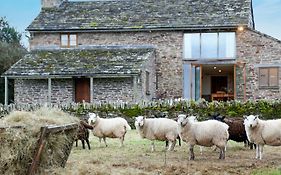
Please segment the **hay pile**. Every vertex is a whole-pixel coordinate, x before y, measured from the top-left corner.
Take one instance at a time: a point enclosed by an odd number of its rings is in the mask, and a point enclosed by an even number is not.
[[[47,125],[62,125],[74,123],[78,123],[79,122],[78,118],[73,117],[66,113],[65,113],[58,109],[42,108],[33,112],[17,111],[13,112],[0,120],[0,127],[17,126],[23,126],[23,128],[16,128],[0,129],[0,174],[15,174],[19,175],[23,174],[27,174],[29,168],[32,162],[37,146],[37,142],[40,137],[40,128]],[[42,153],[37,173],[39,174],[46,173],[46,169],[48,169],[61,166],[64,161],[68,158],[68,154],[71,149],[76,133],[76,129],[75,130],[57,133],[48,135],[44,151]]]

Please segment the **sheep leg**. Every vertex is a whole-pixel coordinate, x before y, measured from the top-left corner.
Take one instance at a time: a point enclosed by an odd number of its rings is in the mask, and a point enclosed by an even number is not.
[[[203,152],[203,147],[201,146],[199,146],[200,150],[200,153],[202,156]]]
[[[99,138],[100,147],[102,147],[102,144],[101,141],[102,143],[101,139],[103,138]]]
[[[260,146],[261,145],[257,144],[256,153],[256,159],[259,159]]]
[[[194,155],[194,145],[190,145],[189,152],[190,150],[190,155],[189,160],[194,160],[195,156]]]
[[[106,137],[103,137],[103,140],[106,146],[107,148],[108,146],[106,141]]]
[[[81,140],[82,144],[82,148],[85,149],[85,143],[83,139]]]
[[[176,140],[171,142],[170,140],[169,149],[167,150],[172,151],[173,151],[176,143]]]
[[[219,159],[225,159],[225,153],[226,147],[220,147],[220,154]]]
[[[76,147],[78,147],[78,140],[75,140],[76,143]]]
[[[86,142],[88,146],[88,147],[90,151],[90,144],[88,139],[86,139]]]
[[[151,143],[151,151],[154,152],[155,150],[155,145],[153,140]]]
[[[123,141],[124,143],[124,137],[123,135],[120,139],[121,142],[120,147],[123,147],[124,146]]]
[[[260,156],[259,159],[261,160],[262,159],[263,149],[264,145],[260,145],[260,153],[259,151]]]

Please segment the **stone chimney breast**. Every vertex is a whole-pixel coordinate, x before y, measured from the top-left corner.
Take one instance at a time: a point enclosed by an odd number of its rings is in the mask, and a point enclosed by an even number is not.
[[[64,1],[68,1],[66,0],[41,0],[42,9],[43,8],[50,8],[59,7]]]

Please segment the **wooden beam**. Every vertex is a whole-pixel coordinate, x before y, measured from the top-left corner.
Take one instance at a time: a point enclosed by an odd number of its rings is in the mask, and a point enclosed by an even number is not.
[[[93,103],[93,77],[90,77],[90,103]]]
[[[52,92],[51,81],[52,81],[51,78],[48,78],[48,100],[47,101],[48,105],[51,105],[51,97],[52,93],[50,92]]]
[[[8,79],[5,75],[4,79],[5,81],[5,91],[4,94],[5,92],[4,96],[5,94],[5,99],[4,104],[7,105],[8,105]]]
[[[134,100],[136,103],[138,95],[137,94],[137,76],[133,76],[133,90]]]

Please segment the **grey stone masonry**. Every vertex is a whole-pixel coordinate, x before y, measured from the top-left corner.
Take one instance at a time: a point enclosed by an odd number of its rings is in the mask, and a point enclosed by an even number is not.
[[[252,30],[245,30],[242,32],[237,32],[237,62],[244,63],[246,64],[246,99],[280,99],[281,97],[281,78],[281,41],[262,33]],[[279,88],[263,88],[259,87],[259,83],[258,79],[259,73],[259,67],[279,67]],[[243,99],[243,94],[244,92],[242,87],[243,85],[243,68],[241,67],[237,69],[237,99]]]
[[[48,99],[48,80],[46,79],[15,79],[15,87],[14,91],[15,97],[15,103],[20,104],[43,104],[47,103]],[[52,89],[51,102],[54,103],[68,103],[73,102],[73,83],[72,79],[52,79]]]
[[[155,56],[156,58],[156,71],[157,81],[156,85],[158,89],[156,93],[157,93],[157,97],[163,98],[182,97],[182,89],[183,85],[182,74],[182,61],[183,39],[183,32],[160,31],[158,32],[125,32],[123,33],[119,32],[89,33],[78,33],[78,47],[104,45],[145,45],[149,44],[155,46],[156,50]],[[33,38],[30,42],[31,49],[40,49],[44,44],[46,48],[51,47],[55,49],[59,49],[60,47],[59,43],[60,37],[57,33],[49,33],[49,35],[44,34],[36,33]]]
[[[94,79],[93,82],[93,100],[96,101],[106,102],[111,101],[118,101],[116,100],[122,101],[133,102],[134,98],[133,82],[133,78],[102,78],[98,79]]]

